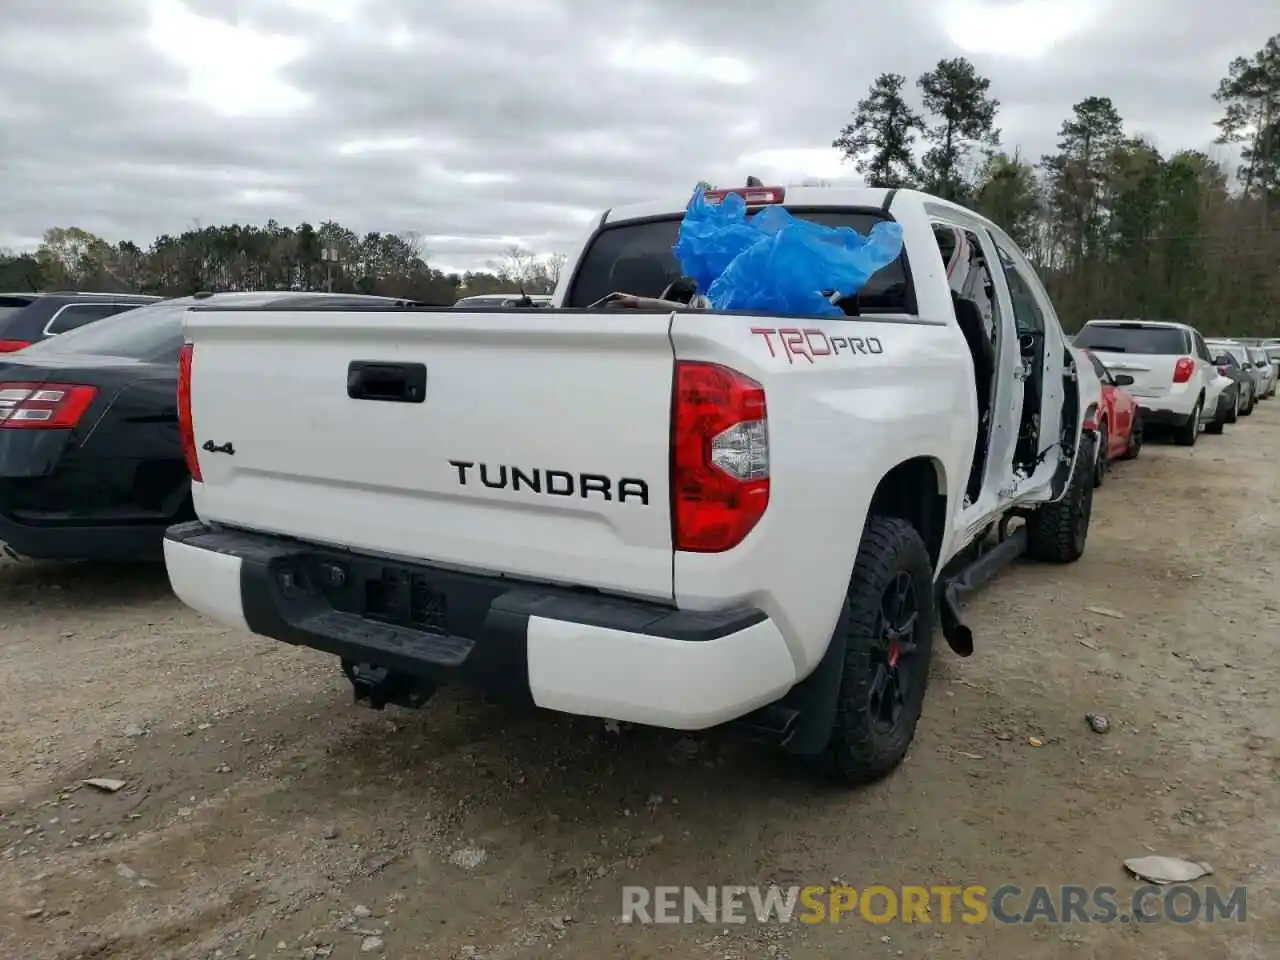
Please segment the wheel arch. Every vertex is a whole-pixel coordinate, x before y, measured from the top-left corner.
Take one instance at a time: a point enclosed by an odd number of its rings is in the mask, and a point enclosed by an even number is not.
[[[933,561],[940,548],[946,517],[946,487],[939,489],[940,479],[945,477],[945,470],[934,458],[921,456],[904,461],[885,474],[876,490],[862,530],[863,539],[875,520],[893,519],[904,522],[918,533]],[[847,631],[840,628],[848,614],[846,608],[838,622],[825,652],[815,669],[772,706],[794,715],[781,744],[786,752],[795,756],[811,756],[824,748],[830,739],[837,711],[845,659],[849,641]],[[922,522],[938,540],[934,545],[916,523]]]
[[[948,510],[948,474],[944,461],[932,455],[916,455],[899,462],[881,477],[871,497],[860,536],[864,536],[871,519],[878,517],[893,517],[909,523],[920,535],[936,572],[947,530]],[[822,749],[830,735],[836,711],[842,667],[847,647],[844,634],[837,629],[816,668],[779,701],[779,705],[796,712],[797,717],[783,744],[785,751],[795,755],[806,755]]]
[[[873,493],[867,516],[897,517],[910,523],[919,533],[927,548],[935,570],[938,566],[946,531],[948,499],[948,479],[945,465],[939,458],[931,456],[915,456],[899,463],[884,474]]]

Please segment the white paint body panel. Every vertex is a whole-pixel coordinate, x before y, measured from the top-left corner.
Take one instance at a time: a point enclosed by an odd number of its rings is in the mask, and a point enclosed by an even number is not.
[[[164,544],[165,563],[171,586],[176,596],[190,607],[224,624],[244,630],[248,630],[241,599],[241,559],[167,540]]]
[[[764,337],[750,331],[762,318],[681,314],[674,321],[672,339],[680,358],[716,362],[738,370],[764,384],[768,406],[771,473],[770,505],[761,521],[738,548],[723,554],[675,553],[675,592],[678,606],[698,610],[745,603],[763,610],[781,629],[801,677],[814,668],[825,650],[841,608],[870,502],[881,479],[896,465],[916,457],[932,458],[952,504],[959,504],[968,472],[977,415],[972,369],[963,337],[955,326],[832,319],[768,322],[832,336],[875,338],[883,345],[884,354],[813,362],[770,355]],[[959,533],[953,529],[942,551],[947,557]]]
[[[781,697],[797,680],[795,665],[776,625],[766,620],[723,638],[702,642],[688,642],[533,617],[527,632],[530,689],[538,706],[563,712],[685,730],[703,729],[727,722]]]

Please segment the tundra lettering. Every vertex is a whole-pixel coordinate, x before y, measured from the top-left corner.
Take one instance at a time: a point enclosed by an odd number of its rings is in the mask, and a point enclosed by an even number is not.
[[[594,494],[607,501],[627,502],[633,499],[645,506],[649,505],[649,490],[647,481],[633,478],[621,478],[614,480],[604,475],[589,473],[577,474],[562,470],[495,465],[455,460],[448,460],[457,472],[460,486],[468,484],[470,470],[478,466],[478,474],[481,484],[491,489],[505,489],[557,496],[579,496],[585,500]]]
[[[794,364],[796,356],[812,363],[816,362],[816,358],[845,354],[876,355],[885,353],[881,341],[875,337],[828,336],[823,330],[816,328],[773,328],[753,327],[750,332],[763,337],[772,358],[778,355],[773,339],[776,335],[789,363]]]

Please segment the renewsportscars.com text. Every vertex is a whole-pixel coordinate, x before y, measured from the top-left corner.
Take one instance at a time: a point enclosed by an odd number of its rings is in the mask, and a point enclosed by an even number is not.
[[[981,885],[889,886],[820,886],[624,887],[621,922],[642,924],[719,923],[833,923],[859,921],[872,923],[979,924],[994,922],[999,924],[1148,923],[1170,922],[1181,924],[1247,920],[1247,898],[1245,887],[1223,889],[1182,884],[1167,886],[1143,885],[1123,894],[1114,886],[1021,886],[1009,884],[990,889]]]

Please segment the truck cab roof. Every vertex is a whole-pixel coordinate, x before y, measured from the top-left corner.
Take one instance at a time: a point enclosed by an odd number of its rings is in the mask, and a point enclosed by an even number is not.
[[[937,211],[961,214],[966,220],[976,220],[993,229],[1001,230],[997,225],[971,210],[930,194],[905,188],[843,187],[764,187],[763,189],[783,191],[782,205],[787,207],[844,209],[887,208],[896,198],[913,199]],[[666,216],[684,211],[689,203],[689,194],[673,194],[662,198],[611,208],[604,213],[599,222],[600,226],[631,220]]]
[[[790,207],[820,207],[849,208],[882,207],[894,191],[882,188],[845,188],[795,187],[791,188],[777,188],[785,191],[783,205]],[[615,207],[606,211],[600,221],[601,225],[652,217],[659,217],[681,212],[689,205],[689,194],[673,195],[647,201]]]

